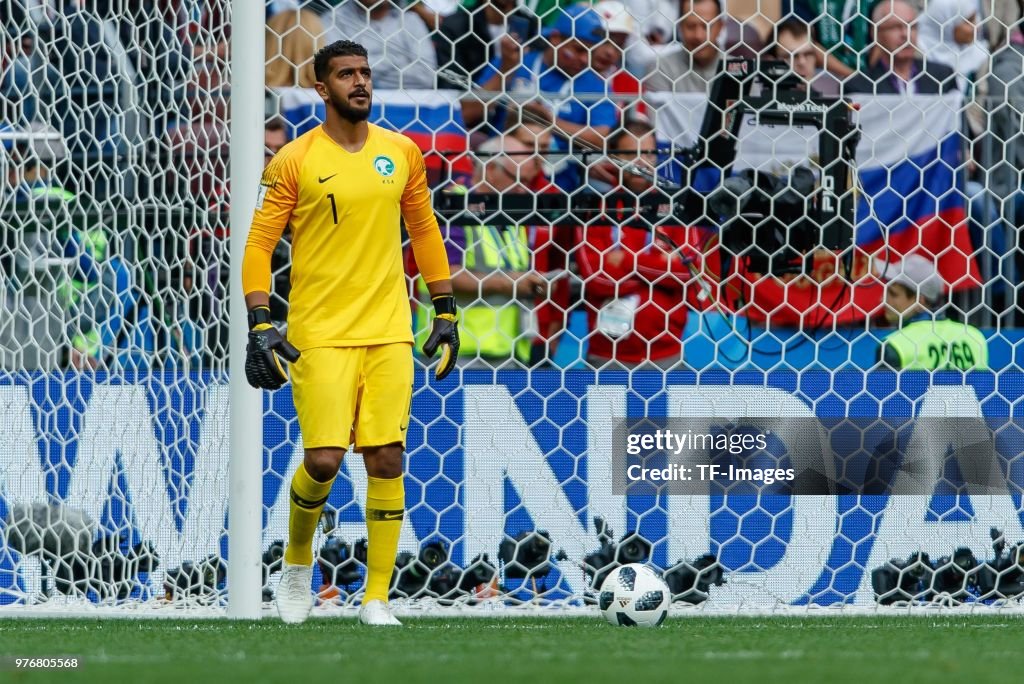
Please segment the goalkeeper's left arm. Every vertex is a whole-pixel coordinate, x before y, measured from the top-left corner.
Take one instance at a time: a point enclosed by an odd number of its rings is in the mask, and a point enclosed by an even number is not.
[[[411,172],[401,202],[401,207],[417,266],[431,296],[435,313],[431,331],[423,346],[423,353],[431,359],[440,346],[442,354],[435,371],[436,380],[443,380],[454,368],[459,349],[459,339],[456,308],[447,255],[436,218],[432,210],[422,154],[411,144],[408,155]]]

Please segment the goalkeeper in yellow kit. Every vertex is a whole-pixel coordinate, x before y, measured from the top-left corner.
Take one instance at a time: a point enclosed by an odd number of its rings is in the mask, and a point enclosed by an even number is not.
[[[404,218],[417,263],[433,299],[435,319],[423,352],[432,357],[439,347],[444,350],[435,375],[441,380],[453,369],[459,345],[455,307],[445,249],[431,206],[422,154],[409,138],[368,123],[373,83],[365,49],[356,43],[341,40],[321,49],[313,59],[317,91],[326,104],[326,122],[283,147],[264,170],[242,267],[250,329],[245,372],[251,386],[275,390],[288,380],[279,356],[290,362],[293,395],[306,454],[290,486],[289,538],[276,601],[283,622],[304,622],[312,606],[312,538],[323,507],[353,434],[356,451],[363,453],[368,477],[365,518],[368,530],[367,574],[360,618],[367,625],[400,625],[388,609],[387,598],[405,506],[402,466],[413,384],[413,341],[409,297],[403,268],[400,219]],[[271,254],[288,224],[292,231],[292,266],[287,341],[270,323],[269,299]]]

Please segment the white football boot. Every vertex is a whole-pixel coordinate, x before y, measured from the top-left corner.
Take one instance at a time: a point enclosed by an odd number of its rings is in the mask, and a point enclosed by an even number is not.
[[[312,565],[300,565],[283,562],[283,568],[276,594],[276,601],[279,614],[283,622],[289,624],[298,624],[304,622],[307,618],[313,605],[313,596],[311,588],[313,570]]]
[[[393,616],[387,603],[381,600],[376,599],[362,605],[359,612],[359,619],[362,624],[376,626],[402,626],[401,622]]]

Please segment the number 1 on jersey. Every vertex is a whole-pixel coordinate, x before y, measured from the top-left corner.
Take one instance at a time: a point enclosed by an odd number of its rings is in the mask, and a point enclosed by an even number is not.
[[[336,202],[335,198],[334,193],[330,193],[326,195],[330,202],[331,206],[331,210],[334,224],[337,225],[338,223],[338,216]]]

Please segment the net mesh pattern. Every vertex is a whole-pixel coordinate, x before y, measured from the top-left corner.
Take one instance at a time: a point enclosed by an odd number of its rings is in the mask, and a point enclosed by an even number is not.
[[[1017,15],[986,3],[847,3],[848,16],[834,17],[812,0],[797,1],[784,17],[775,3],[634,0],[583,5],[550,2],[412,3],[318,0],[266,3],[266,158],[324,121],[325,103],[314,87],[313,53],[338,39],[365,45],[373,72],[372,123],[406,134],[422,151],[459,303],[463,349],[455,374],[439,383],[418,348],[430,326],[431,305],[407,241],[405,258],[417,352],[406,474],[407,509],[391,596],[423,606],[589,606],[609,569],[630,561],[661,569],[677,604],[732,610],[906,602],[999,603],[1019,594],[1020,497],[958,494],[955,474],[942,474],[929,496],[619,496],[612,491],[612,426],[624,416],[743,416],[1014,415],[1020,402],[1018,244],[1021,54]],[[66,3],[1,0],[0,129],[4,189],[0,206],[0,607],[221,606],[226,602],[228,414],[229,3],[225,0]],[[313,543],[320,610],[358,604],[365,572],[365,467],[357,454],[347,456]],[[289,482],[304,453],[290,387],[264,395],[264,600],[273,600],[287,532]],[[271,316],[286,327],[292,254],[288,232],[273,254]],[[961,325],[951,341],[907,334],[913,317],[929,310]],[[978,328],[985,342],[967,340],[964,323]],[[891,294],[921,298],[905,311]]]

